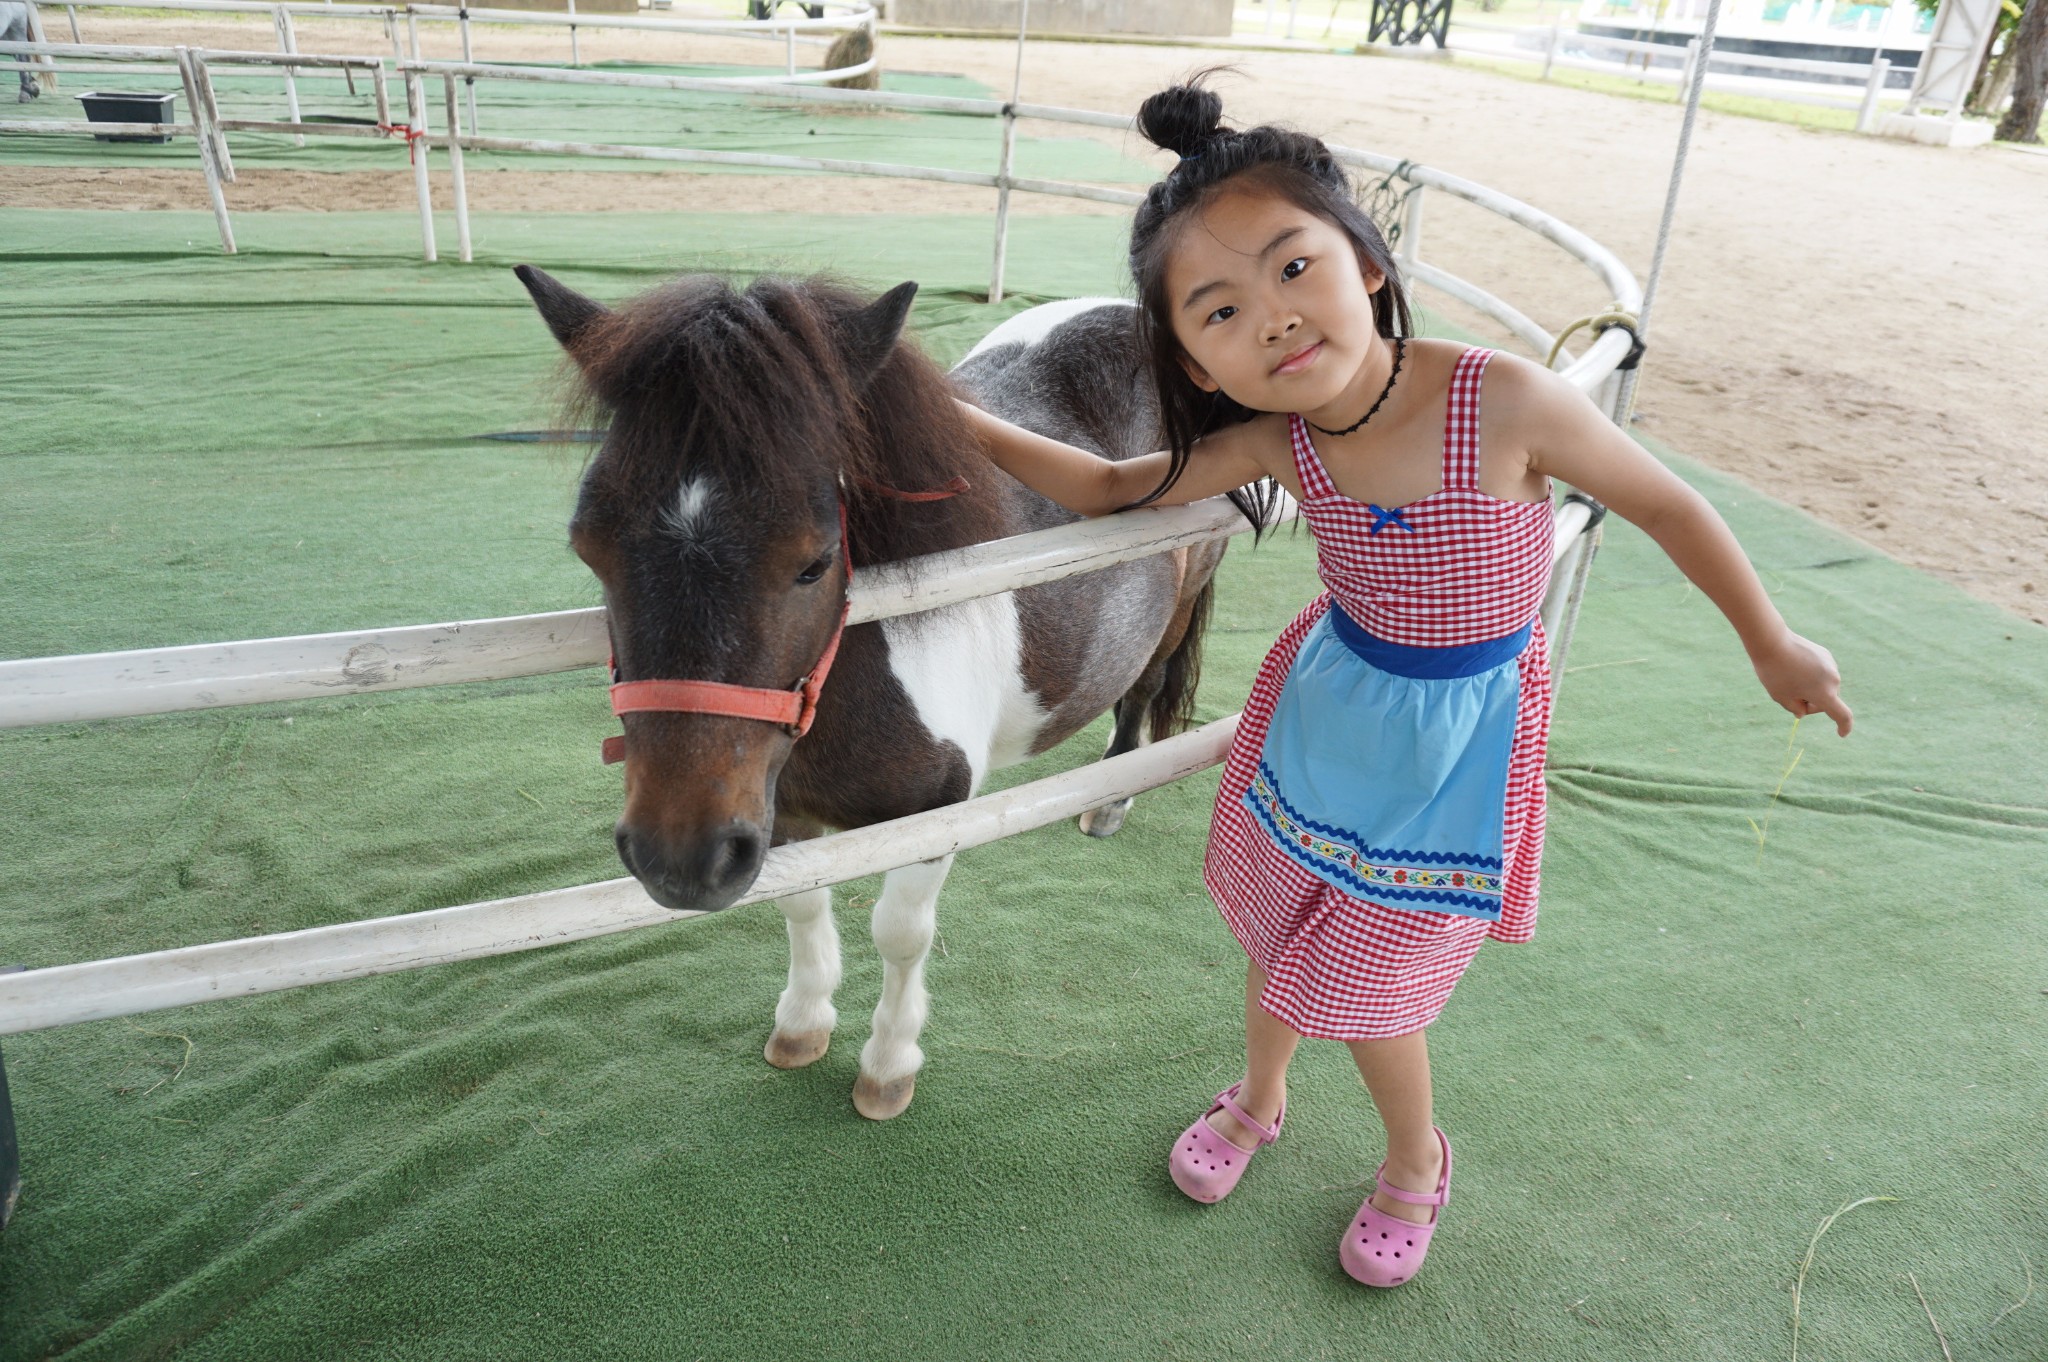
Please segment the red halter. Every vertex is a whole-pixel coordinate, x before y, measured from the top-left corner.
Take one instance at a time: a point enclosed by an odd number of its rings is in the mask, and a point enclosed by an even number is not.
[[[836,657],[850,611],[853,573],[843,499],[839,508],[847,597],[837,624],[813,670],[789,690],[746,687],[711,681],[665,679],[619,682],[615,658],[609,663],[613,681],[610,692],[612,710],[617,717],[634,712],[678,712],[711,714],[759,720],[784,726],[795,740],[803,737],[813,725],[821,689]],[[945,499],[968,490],[969,483],[957,476],[939,490],[919,493],[900,492],[859,478],[863,485],[901,501],[924,502]],[[606,765],[624,760],[624,736],[604,738],[601,754]]]

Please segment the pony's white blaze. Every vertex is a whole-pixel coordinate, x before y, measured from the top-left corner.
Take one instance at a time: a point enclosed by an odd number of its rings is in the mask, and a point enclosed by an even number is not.
[[[975,791],[990,770],[1023,761],[1050,716],[1023,683],[1021,655],[1021,628],[1013,593],[880,622],[889,646],[891,670],[911,700],[920,721],[935,738],[956,743],[970,763]]]
[[[968,354],[969,359],[991,348],[1016,343],[1033,346],[1055,327],[1077,316],[1103,306],[1136,307],[1130,300],[1107,297],[1094,297],[1066,300],[1039,305],[1006,320],[985,336]]]
[[[713,489],[709,483],[698,478],[691,478],[684,482],[678,492],[676,503],[663,514],[662,521],[664,528],[679,538],[689,540],[696,536],[700,519],[705,515],[713,499]]]

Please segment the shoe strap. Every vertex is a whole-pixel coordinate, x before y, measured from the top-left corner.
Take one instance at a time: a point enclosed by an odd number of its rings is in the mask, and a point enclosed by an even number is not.
[[[1418,1206],[1447,1206],[1449,1190],[1450,1161],[1451,1157],[1448,1142],[1440,1130],[1435,1130],[1443,1150],[1444,1162],[1437,1191],[1433,1193],[1419,1193],[1395,1186],[1387,1181],[1384,1175],[1385,1163],[1381,1164],[1376,1173],[1377,1190],[1395,1201]]]
[[[1416,1193],[1396,1186],[1387,1181],[1384,1175],[1384,1164],[1376,1178],[1378,1191],[1396,1201],[1419,1206],[1440,1206],[1446,1204],[1447,1198],[1445,1190],[1430,1194]]]
[[[1225,1110],[1258,1136],[1259,1146],[1270,1144],[1277,1139],[1285,1114],[1284,1103],[1270,1128],[1249,1115],[1235,1099],[1241,1085],[1234,1085],[1217,1096],[1215,1104]]]

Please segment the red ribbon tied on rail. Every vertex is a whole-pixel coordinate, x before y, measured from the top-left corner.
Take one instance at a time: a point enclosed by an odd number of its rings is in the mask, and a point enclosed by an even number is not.
[[[409,164],[417,164],[417,144],[429,135],[427,128],[414,128],[407,124],[376,124],[377,130],[387,135],[402,135],[408,144]]]

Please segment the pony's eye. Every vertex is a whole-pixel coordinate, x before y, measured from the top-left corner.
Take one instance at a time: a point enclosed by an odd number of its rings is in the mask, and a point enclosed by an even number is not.
[[[814,584],[823,578],[831,564],[831,555],[828,553],[820,557],[797,576],[797,583],[806,585]]]
[[[1238,310],[1233,306],[1225,306],[1217,309],[1209,315],[1208,320],[1211,324],[1226,320]]]
[[[1282,276],[1284,280],[1290,280],[1297,277],[1305,271],[1309,262],[1304,256],[1290,261],[1283,267]]]

